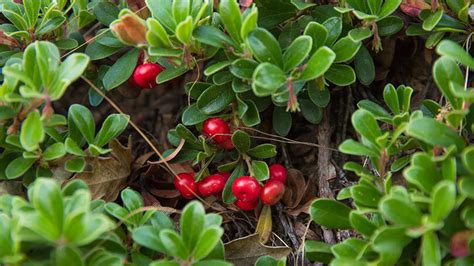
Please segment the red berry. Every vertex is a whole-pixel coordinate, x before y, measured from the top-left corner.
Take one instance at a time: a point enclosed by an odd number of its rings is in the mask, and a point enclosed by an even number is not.
[[[174,180],[174,184],[176,188],[180,192],[183,197],[187,199],[191,199],[195,197],[196,194],[198,194],[198,187],[194,179],[194,174],[192,173],[181,173],[177,175]]]
[[[260,185],[256,179],[250,176],[242,176],[238,178],[237,178],[232,185],[232,191],[236,198],[242,201],[257,201],[259,197],[260,193]]]
[[[211,137],[214,142],[218,144],[228,141],[230,141],[231,138],[230,133],[230,128],[227,122],[220,118],[209,118],[204,122],[203,127],[203,132],[206,136]]]
[[[222,176],[227,183],[228,178],[229,179],[231,175],[231,174],[227,172],[218,172],[217,174]]]
[[[269,168],[270,175],[269,180],[273,180],[282,182],[284,184],[286,180],[287,176],[287,173],[285,167],[280,164],[272,164]]]
[[[259,201],[258,200],[254,201],[243,201],[238,199],[234,202],[234,206],[235,205],[242,210],[246,211],[250,211],[255,209],[258,205]]]
[[[147,64],[143,64],[136,67],[132,76],[133,78],[134,83],[138,85],[140,88],[145,89],[151,89],[157,86],[156,79],[156,78],[160,72],[161,73],[164,69],[159,65],[154,63],[145,63]]]
[[[261,199],[264,205],[273,205],[279,202],[283,195],[285,191],[285,187],[283,183],[279,181],[274,180],[270,180],[265,183],[261,191],[260,196]]]
[[[226,181],[224,177],[218,174],[214,174],[216,175],[211,175],[206,177],[198,183],[198,187],[200,194],[204,196],[217,195],[221,193],[224,188],[225,184]]]
[[[234,145],[231,139],[229,139],[223,142],[217,144],[222,148],[226,150],[230,150],[234,149]]]
[[[451,255],[454,257],[465,257],[470,255],[469,245],[470,239],[474,236],[474,232],[466,230],[467,231],[461,231],[454,234],[451,239],[450,248]]]

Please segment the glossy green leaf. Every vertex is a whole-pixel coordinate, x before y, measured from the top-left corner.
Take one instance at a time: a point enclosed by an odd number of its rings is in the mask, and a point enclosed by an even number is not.
[[[301,73],[299,77],[300,80],[306,80],[304,81],[315,79],[322,76],[329,69],[336,58],[336,54],[332,50],[325,46],[323,46],[316,51],[311,57],[307,63],[305,68]]]
[[[219,11],[220,17],[226,29],[229,34],[235,41],[239,43],[242,41],[241,37],[242,19],[239,6],[236,0],[222,0],[219,4]]]
[[[324,76],[327,80],[334,84],[338,86],[347,86],[354,83],[356,80],[356,74],[353,68],[350,66],[343,64],[333,64],[327,71]]]
[[[242,153],[246,153],[250,148],[251,143],[250,136],[245,132],[241,130],[237,130],[233,133],[232,137],[232,141],[235,147],[238,151]]]
[[[354,41],[349,37],[344,37],[337,41],[332,47],[332,49],[336,55],[336,57],[334,61],[336,63],[345,62],[350,60],[356,55],[359,50],[361,46],[361,42],[359,41]]]
[[[113,89],[117,87],[121,84],[127,81],[132,74],[136,66],[135,64],[131,64],[131,62],[137,62],[139,54],[139,49],[132,49],[115,62],[105,75],[103,79],[103,83],[105,88],[109,90]]]
[[[438,145],[443,147],[448,148],[453,145],[459,150],[463,150],[465,143],[462,137],[458,135],[458,133],[446,125],[432,118],[419,118],[421,119],[412,120],[408,125],[407,130],[407,134],[420,140],[431,145]]]
[[[312,220],[318,224],[327,228],[334,229],[351,229],[352,227],[349,221],[349,216],[351,209],[345,205],[341,203],[334,200],[326,199],[316,199],[311,205],[310,213]]]
[[[28,151],[33,151],[38,149],[40,144],[44,139],[45,135],[42,121],[41,120],[39,112],[34,111],[29,113],[24,122],[22,123],[20,135],[20,142],[23,148]]]
[[[204,91],[198,99],[197,102],[197,106],[201,112],[208,115],[220,112],[221,111],[228,107],[230,103],[234,100],[234,94],[231,88],[227,85],[222,85],[218,86],[214,85]]]
[[[312,38],[308,36],[299,36],[293,41],[283,54],[284,70],[288,71],[296,67],[301,64],[308,55],[312,48]]]
[[[255,93],[258,96],[264,96],[269,95],[275,92],[279,87],[283,86],[286,82],[286,77],[284,72],[277,66],[273,64],[269,63],[261,63],[255,70],[253,74],[253,81],[252,85]]]
[[[254,56],[261,62],[266,62],[274,64],[280,67],[283,67],[283,61],[281,49],[278,42],[272,34],[268,31],[262,28],[257,28],[249,33],[247,37],[247,42]]]

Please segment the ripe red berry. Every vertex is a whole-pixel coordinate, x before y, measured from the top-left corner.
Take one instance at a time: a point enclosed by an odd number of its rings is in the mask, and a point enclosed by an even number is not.
[[[222,176],[227,183],[228,178],[229,179],[231,175],[231,174],[227,172],[218,172],[217,174]]]
[[[229,139],[223,142],[217,144],[222,148],[226,150],[230,150],[234,149],[234,145],[231,139]]]
[[[174,184],[176,188],[181,194],[184,198],[189,199],[190,199],[194,198],[197,193],[198,195],[198,187],[194,179],[194,174],[192,173],[181,173],[177,175],[174,180]]]
[[[161,73],[164,69],[160,65],[153,63],[146,63],[136,67],[132,76],[133,78],[133,82],[141,88],[144,89],[151,89],[157,86],[156,79],[156,78],[160,72]]]
[[[469,239],[470,240],[474,234],[474,232],[466,230],[467,231],[461,231],[454,234],[451,239],[450,248],[451,255],[454,257],[465,257],[470,255],[469,243]]]
[[[287,176],[287,173],[285,167],[280,164],[272,164],[269,168],[270,175],[269,180],[273,180],[282,182],[284,184],[286,180]]]
[[[258,205],[259,201],[258,200],[254,201],[244,201],[237,199],[234,203],[236,206],[242,210],[246,211],[250,211],[255,209]]]
[[[270,180],[265,183],[261,191],[260,196],[261,199],[264,205],[273,205],[280,201],[284,193],[285,189],[284,185],[282,182],[274,180]]]
[[[260,193],[260,185],[256,179],[250,176],[242,176],[238,178],[237,178],[232,185],[232,191],[236,198],[242,201],[257,201],[259,197]]]
[[[224,188],[225,184],[226,181],[224,177],[218,174],[214,174],[216,175],[211,175],[206,177],[198,183],[198,187],[200,194],[204,196],[217,195],[221,193]]]
[[[227,122],[220,118],[210,118],[206,120],[205,121],[203,125],[203,134],[211,138],[212,138],[213,141],[218,144],[228,141],[230,141],[231,138],[230,133],[230,128]]]

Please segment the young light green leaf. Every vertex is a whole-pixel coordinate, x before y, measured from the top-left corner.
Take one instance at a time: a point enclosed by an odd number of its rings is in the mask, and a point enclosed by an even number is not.
[[[23,148],[28,151],[33,151],[38,149],[40,144],[44,139],[45,135],[43,125],[40,116],[39,112],[35,111],[30,112],[25,120],[22,124],[20,135],[20,142]]]
[[[300,80],[306,80],[304,81],[315,79],[322,76],[331,66],[335,59],[336,55],[329,47],[323,46],[318,49],[311,57],[307,63],[305,68],[301,73],[299,77]]]

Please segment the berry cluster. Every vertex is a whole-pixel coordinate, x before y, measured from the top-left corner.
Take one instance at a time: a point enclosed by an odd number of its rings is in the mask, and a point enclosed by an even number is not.
[[[235,205],[241,209],[246,211],[255,209],[258,205],[260,200],[265,205],[274,205],[279,202],[285,192],[286,170],[281,164],[274,164],[269,167],[270,173],[270,177],[262,187],[256,179],[250,176],[243,176],[236,179],[232,186],[232,191],[237,199]]]
[[[270,171],[270,178],[263,186],[254,178],[250,176],[242,176],[236,179],[232,185],[232,191],[237,199],[234,203],[237,207],[245,211],[249,211],[255,209],[258,205],[260,201],[265,205],[273,205],[279,202],[285,191],[286,170],[281,164],[274,164],[269,167]],[[185,199],[193,199],[197,195],[205,197],[210,196],[220,196],[228,179],[231,174],[219,172],[208,176],[197,183],[194,178],[194,173],[180,173],[174,180],[174,185]]]

